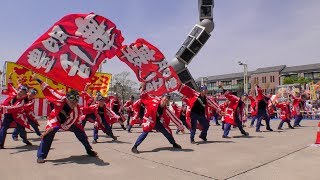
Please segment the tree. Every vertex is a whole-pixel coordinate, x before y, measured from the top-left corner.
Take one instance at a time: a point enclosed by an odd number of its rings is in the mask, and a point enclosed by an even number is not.
[[[310,83],[312,80],[309,78],[302,77],[292,76],[294,77],[288,76],[290,77],[285,77],[283,81],[283,84],[293,84],[298,83],[304,86],[305,85],[308,83]]]
[[[124,102],[125,100],[130,99],[131,95],[132,95],[138,90],[136,89],[137,83],[131,80],[130,77],[130,72],[124,71],[119,74],[115,74],[112,79],[111,90],[112,91],[118,94],[118,95],[122,100],[124,104]]]

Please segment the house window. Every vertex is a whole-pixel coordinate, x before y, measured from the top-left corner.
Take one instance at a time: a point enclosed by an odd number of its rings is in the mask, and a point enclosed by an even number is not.
[[[275,80],[274,76],[270,76],[270,82],[275,82]]]
[[[223,86],[230,85],[233,83],[231,81],[222,81],[222,84]]]
[[[262,77],[262,83],[266,83],[266,77]]]
[[[320,73],[318,72],[314,72],[313,75],[314,79],[320,79]]]
[[[313,74],[311,73],[304,73],[304,77],[307,78],[313,79]]]
[[[244,82],[244,80],[242,79],[238,80],[237,79],[237,84],[243,84]]]

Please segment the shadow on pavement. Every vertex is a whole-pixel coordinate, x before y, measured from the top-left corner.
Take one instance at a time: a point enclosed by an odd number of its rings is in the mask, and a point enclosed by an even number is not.
[[[37,145],[23,145],[25,146],[21,146],[12,148],[4,148],[7,149],[18,150],[15,152],[9,153],[11,154],[15,154],[31,151],[35,151],[39,148],[38,147]]]
[[[233,136],[233,138],[264,138],[264,136],[252,136],[248,135],[250,136],[244,136],[240,135],[238,136]]]
[[[78,164],[94,164],[100,166],[106,166],[111,164],[109,163],[104,161],[98,157],[91,157],[87,155],[81,155],[77,156],[71,156],[67,158],[58,159],[52,160],[46,160],[46,162],[52,162],[54,166],[55,165],[59,165],[75,163]]]
[[[112,141],[108,141],[98,142],[100,141],[96,142],[99,144],[100,143],[107,143],[120,144],[133,144],[130,142],[126,142],[118,140],[110,140]]]
[[[218,143],[234,143],[234,141],[199,141],[201,142],[196,142],[196,144],[205,144]]]
[[[156,148],[150,151],[138,151],[141,153],[158,152],[161,151],[169,151],[184,152],[191,152],[195,150],[191,149],[176,149],[172,147],[162,147],[160,148]]]

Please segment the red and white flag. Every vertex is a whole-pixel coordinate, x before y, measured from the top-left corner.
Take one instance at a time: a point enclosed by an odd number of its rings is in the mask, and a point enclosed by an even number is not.
[[[53,25],[50,29],[35,41],[22,55],[18,60],[17,63],[40,74],[65,85],[78,90],[83,90],[84,86],[96,72],[100,65],[104,60],[113,58],[118,52],[122,46],[123,38],[120,30],[116,29],[116,25],[109,20],[101,16],[98,15],[92,14],[71,14],[64,17]]]
[[[140,82],[146,82],[146,91],[150,94],[156,95],[158,96],[168,92],[176,91],[181,83],[176,73],[172,67],[168,65],[168,63],[163,54],[154,46],[145,40],[141,38],[135,42],[128,46],[127,45],[123,46],[117,55],[120,60],[124,62],[133,70],[137,77]]]

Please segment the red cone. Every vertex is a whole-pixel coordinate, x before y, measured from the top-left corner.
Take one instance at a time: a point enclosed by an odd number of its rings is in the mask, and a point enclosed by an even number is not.
[[[317,135],[315,144],[320,144],[320,123],[319,121],[318,128]]]

